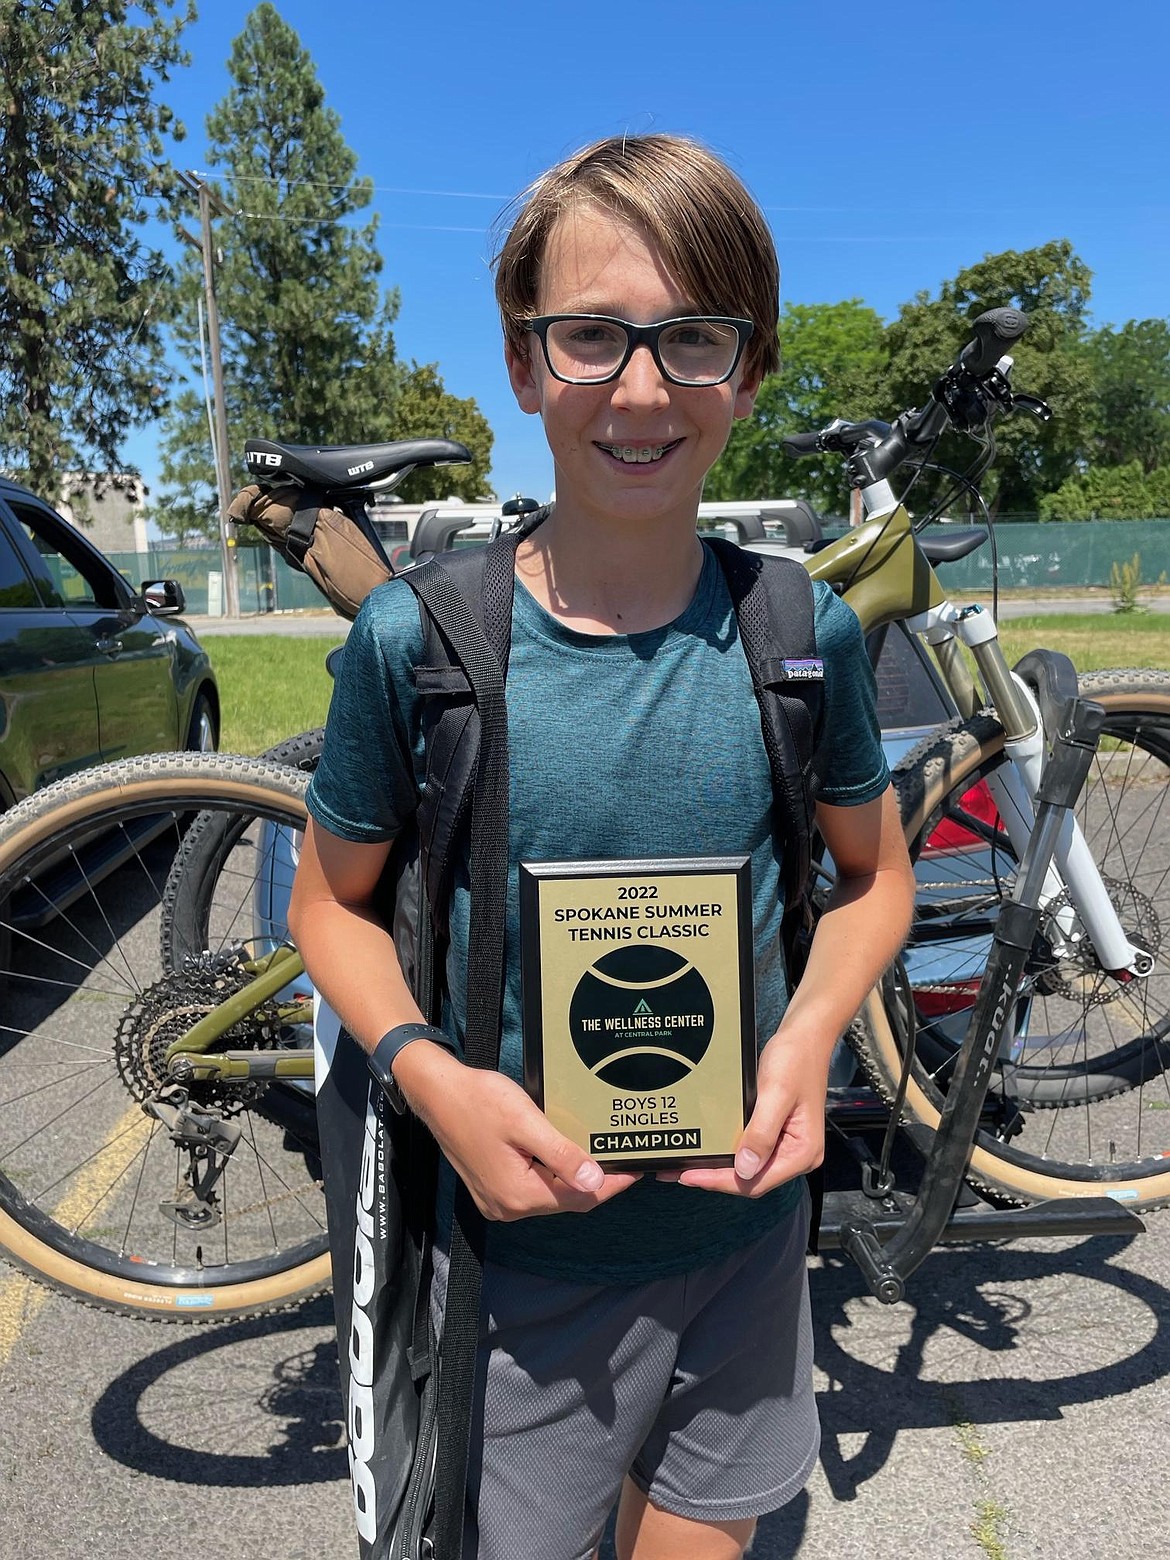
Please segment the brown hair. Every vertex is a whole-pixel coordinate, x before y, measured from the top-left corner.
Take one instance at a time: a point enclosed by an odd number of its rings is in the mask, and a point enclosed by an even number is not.
[[[614,136],[588,146],[546,172],[520,197],[521,207],[494,258],[496,296],[507,342],[518,353],[525,354],[525,322],[536,314],[541,267],[553,228],[563,213],[585,203],[597,205],[642,228],[659,248],[672,274],[699,311],[751,319],[755,328],[747,346],[746,366],[765,375],[780,367],[777,337],[779,269],[771,234],[762,212],[741,181],[720,158],[696,141],[675,135]]]

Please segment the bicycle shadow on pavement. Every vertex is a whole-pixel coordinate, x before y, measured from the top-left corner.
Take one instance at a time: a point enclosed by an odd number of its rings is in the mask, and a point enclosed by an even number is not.
[[[849,1500],[886,1464],[899,1434],[908,1431],[1001,1423],[1058,1421],[1069,1408],[1120,1396],[1170,1376],[1170,1291],[1155,1279],[1115,1263],[1137,1236],[1097,1236],[1073,1242],[939,1247],[907,1285],[905,1302],[887,1309],[869,1295],[861,1275],[844,1257],[832,1252],[811,1276],[817,1368],[828,1381],[817,1390],[823,1433],[821,1463],[836,1500]],[[858,1450],[844,1450],[860,1437]]]
[[[91,1421],[95,1442],[108,1456],[129,1468],[177,1483],[213,1488],[257,1488],[344,1480],[348,1474],[332,1303],[325,1295],[281,1314],[221,1325],[191,1327],[179,1340],[146,1356],[109,1383],[92,1410]]]
[[[851,1502],[891,1459],[899,1434],[969,1424],[1058,1421],[1073,1406],[1104,1401],[1170,1377],[1170,1294],[1162,1283],[1120,1265],[1132,1237],[1102,1236],[1053,1245],[939,1247],[907,1287],[907,1301],[889,1308],[870,1298],[858,1271],[833,1252],[811,1273],[824,1473],[836,1501]],[[347,1468],[331,1303],[325,1296],[281,1315],[193,1330],[141,1360],[109,1384],[91,1412],[94,1439],[106,1454],[127,1467],[176,1483],[213,1488],[256,1488],[346,1480]],[[756,1548],[760,1554],[796,1553],[809,1520],[810,1498],[804,1493],[783,1510],[762,1520]]]
[[[820,1465],[836,1502],[852,1502],[890,1460],[899,1434],[970,1424],[1056,1421],[1075,1405],[1104,1401],[1170,1376],[1170,1293],[1162,1283],[1115,1264],[1136,1237],[1099,1236],[1073,1242],[939,1247],[906,1285],[906,1301],[888,1308],[870,1296],[858,1269],[838,1252],[828,1252],[810,1274],[816,1350],[817,1394],[822,1426]],[[764,1556],[796,1555],[806,1535],[812,1504],[807,1491],[761,1521],[752,1552]],[[611,1522],[599,1560],[614,1560]]]

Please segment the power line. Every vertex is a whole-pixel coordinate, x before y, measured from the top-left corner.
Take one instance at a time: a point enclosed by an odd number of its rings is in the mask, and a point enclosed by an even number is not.
[[[368,188],[373,192],[410,196],[475,200],[509,203],[516,198],[515,192],[507,195],[498,193],[372,184]],[[345,190],[351,188],[355,180],[336,182],[254,175],[230,175],[232,184],[260,184],[291,189],[301,187]],[[877,206],[868,208],[851,205],[824,205],[761,203],[761,209],[767,212],[790,214],[833,215],[854,215],[866,211],[887,211],[886,207]],[[1165,203],[1123,204],[1118,208],[1098,200],[1093,203],[1094,210],[1099,213],[1119,209],[1140,213],[1159,213],[1169,209]],[[1035,203],[1024,206],[976,208],[964,207],[961,215],[965,218],[974,214],[1010,215],[1021,212],[1035,213]],[[212,178],[211,174],[201,171],[200,178]]]
[[[513,196],[488,193],[389,186],[374,184],[369,186],[372,192],[393,194],[508,202]],[[254,176],[231,175],[228,182],[235,184],[254,183],[289,188],[304,187],[334,189],[351,189],[355,180],[335,182],[299,179],[288,179],[271,176]],[[209,172],[196,171],[199,177],[205,179],[213,177]]]
[[[289,217],[280,213],[266,213],[241,211],[232,213],[232,220],[278,222],[288,226],[301,225],[314,225],[322,223],[337,223],[337,213]],[[426,224],[380,223],[380,229],[445,232],[476,234],[482,236],[488,232],[487,228]]]

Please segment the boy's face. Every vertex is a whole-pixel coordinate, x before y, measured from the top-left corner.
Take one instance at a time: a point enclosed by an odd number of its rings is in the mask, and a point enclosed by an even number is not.
[[[638,347],[617,380],[598,385],[569,385],[552,377],[535,334],[528,333],[526,356],[505,348],[509,375],[522,411],[540,415],[554,460],[558,505],[609,520],[646,521],[673,519],[692,530],[705,476],[725,446],[734,418],[750,416],[760,380],[740,363],[730,380],[718,386],[677,387],[662,376],[648,347]],[[642,229],[588,204],[564,214],[552,231],[541,269],[540,314],[584,313],[609,315],[641,325],[701,313],[668,271],[656,245]],[[652,454],[652,459],[624,460],[621,451]]]

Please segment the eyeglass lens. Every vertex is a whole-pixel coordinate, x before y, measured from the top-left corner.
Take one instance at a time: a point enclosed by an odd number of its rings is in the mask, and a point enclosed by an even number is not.
[[[740,341],[735,327],[707,319],[688,319],[670,323],[659,333],[658,350],[661,365],[670,378],[690,384],[714,383],[724,378],[732,367]],[[573,380],[602,380],[615,372],[627,352],[628,332],[618,323],[603,320],[563,319],[550,324],[547,331],[547,350],[553,371]]]

